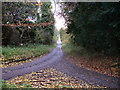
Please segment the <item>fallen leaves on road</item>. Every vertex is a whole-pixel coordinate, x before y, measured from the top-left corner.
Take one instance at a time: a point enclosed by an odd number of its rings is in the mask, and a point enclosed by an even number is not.
[[[67,55],[67,59],[71,61],[78,66],[85,68],[89,70],[95,71],[99,73],[105,74],[110,76],[119,77],[120,77],[119,71],[120,73],[120,68],[110,67],[113,66],[115,63],[115,66],[117,61],[118,63],[120,58],[112,57],[98,56],[92,57],[88,57],[77,55],[73,56],[69,55]]]
[[[78,80],[70,76],[68,76],[65,74],[60,72],[55,69],[51,68],[48,68],[48,69],[37,71],[39,72],[33,72],[29,74],[23,75],[25,76],[20,76],[10,80],[6,81],[8,85],[13,84],[18,88],[23,88],[24,86],[24,85],[34,88],[104,88],[106,87],[95,86],[87,83],[81,80]]]

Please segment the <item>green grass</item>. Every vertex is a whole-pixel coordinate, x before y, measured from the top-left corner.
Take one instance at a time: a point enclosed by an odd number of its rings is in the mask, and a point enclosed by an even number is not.
[[[82,56],[89,57],[93,55],[94,54],[89,53],[87,50],[80,46],[77,46],[69,42],[67,43],[65,43],[62,48],[63,48],[63,50],[66,54],[76,56],[76,55],[79,56],[79,55]]]
[[[37,44],[33,45],[32,44],[27,46],[13,47],[8,46],[6,47],[2,47],[2,56],[3,60],[10,59],[16,59],[23,58],[27,57],[38,56],[48,53],[52,50],[53,47],[56,47],[53,45],[41,45]]]

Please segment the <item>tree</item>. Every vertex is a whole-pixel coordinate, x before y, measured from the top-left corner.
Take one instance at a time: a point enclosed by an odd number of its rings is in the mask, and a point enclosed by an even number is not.
[[[69,3],[66,3],[64,4],[67,9],[64,9],[64,13],[66,13],[68,19],[67,24],[68,24],[68,28],[67,33],[73,34],[71,38],[76,45],[78,45],[82,46],[88,50],[88,51],[93,52],[101,52],[105,54],[119,54],[120,50],[120,14],[120,8],[119,3],[98,3],[92,2],[90,3],[77,3],[76,6],[73,7],[72,10],[68,10],[69,7],[70,9]]]
[[[54,17],[52,15],[51,10],[50,12],[51,7],[51,3],[45,3],[39,2],[42,4],[40,4],[41,9],[39,9],[40,10],[42,11],[42,17],[39,16],[38,10],[39,6],[39,4],[36,2],[3,2],[2,5],[2,11],[3,9],[2,16],[3,16],[2,20],[3,24],[12,24],[16,25],[25,24],[30,24],[34,23],[35,24],[39,24],[41,23],[46,24],[46,22],[53,22],[53,24],[52,25],[44,26],[19,26],[15,27],[11,26],[3,26],[2,30],[3,32],[2,41],[3,39],[3,45],[14,45],[22,43],[25,44],[33,43],[50,44],[52,41],[53,31]],[[16,36],[16,37],[11,39],[8,37],[13,37],[11,36]],[[13,34],[17,33],[20,35],[15,35]],[[16,42],[12,43],[13,40],[12,39],[15,39],[14,41]],[[6,42],[9,41],[11,42]],[[12,31],[9,31],[10,30]],[[13,33],[14,32],[16,33]],[[17,38],[17,41],[16,39]],[[46,41],[47,40],[49,41]]]
[[[37,41],[42,43],[45,44],[51,44],[53,39],[54,29],[54,20],[53,13],[51,11],[51,3],[49,2],[44,2],[41,7],[41,14],[42,12],[41,18],[39,22],[44,23],[42,24],[46,24],[46,22],[52,22],[53,24],[45,26],[42,26],[36,29],[36,39]]]
[[[3,2],[2,5],[2,23],[5,24],[25,24],[30,22],[26,21],[27,17],[29,16],[33,16],[34,19],[36,17],[36,13],[37,7],[35,6],[35,2],[30,3],[26,2]],[[5,45],[16,45],[20,43],[25,43],[29,40],[26,40],[27,37],[29,37],[31,36],[28,36],[28,32],[30,31],[28,31],[30,27],[24,26],[13,27],[11,26],[3,26],[2,31],[3,35],[2,36],[2,44]],[[18,33],[17,34],[17,35],[14,34]],[[14,38],[11,37],[15,36],[14,37]]]

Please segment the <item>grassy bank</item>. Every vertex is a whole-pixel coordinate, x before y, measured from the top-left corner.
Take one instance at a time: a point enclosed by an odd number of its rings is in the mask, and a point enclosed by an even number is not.
[[[63,46],[63,49],[66,54],[75,55],[73,56],[78,56],[79,55],[88,57],[92,55],[91,53],[87,52],[88,51],[83,48],[84,47],[76,46],[73,44],[69,42],[67,44],[66,42]]]
[[[34,44],[36,45],[30,44],[32,45],[24,46],[14,47],[8,46],[4,47],[3,45],[2,50],[2,62],[15,61],[22,59],[34,57],[39,57],[40,55],[40,57],[45,54],[49,53],[55,46],[56,45],[44,45]]]

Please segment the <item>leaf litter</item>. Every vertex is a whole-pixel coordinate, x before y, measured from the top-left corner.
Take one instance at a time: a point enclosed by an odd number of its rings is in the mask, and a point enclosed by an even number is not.
[[[8,80],[6,81],[8,85],[13,84],[18,88],[24,88],[24,85],[34,88],[105,88],[107,87],[102,87],[97,85],[97,86],[90,84],[87,83],[81,80],[77,80],[77,79],[67,75],[61,72],[60,72],[53,68],[46,68],[48,69],[41,70],[37,72],[33,72],[29,74],[26,74],[22,76],[19,76],[10,80]]]

